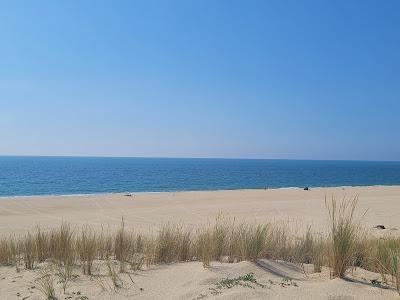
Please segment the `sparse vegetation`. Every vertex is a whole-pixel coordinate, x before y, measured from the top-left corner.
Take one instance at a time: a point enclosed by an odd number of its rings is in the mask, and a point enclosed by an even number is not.
[[[400,295],[400,272],[399,267],[400,269],[399,262],[399,257],[398,250],[390,249],[389,253],[390,257],[390,273],[392,276],[392,280],[395,284],[397,290]]]
[[[199,230],[197,241],[196,240],[197,247],[197,251],[199,259],[203,262],[203,267],[206,268],[210,266],[211,261],[213,258],[214,251],[215,248],[213,244],[213,238],[212,233],[210,229],[205,229],[200,231]]]
[[[250,273],[234,278],[227,278],[222,280],[218,282],[217,283],[216,285],[218,289],[226,288],[228,289],[232,288],[236,286],[241,286],[245,287],[254,288],[254,286],[258,286],[263,288],[266,286],[265,285],[258,282],[254,274],[255,273]]]
[[[95,232],[90,228],[86,226],[82,229],[80,238],[78,238],[77,243],[77,248],[81,262],[82,262],[83,274],[92,275],[92,270],[93,262],[96,258],[97,246],[97,240]]]
[[[349,267],[353,266],[356,259],[356,249],[355,247],[358,236],[359,227],[354,220],[354,214],[358,199],[354,198],[351,202],[344,199],[338,204],[335,198],[332,198],[330,202],[325,199],[326,206],[328,210],[330,219],[329,250],[329,264],[331,268],[333,277],[338,277],[343,278]]]
[[[46,300],[57,300],[55,289],[54,281],[54,277],[50,268],[45,268],[39,273],[39,277],[36,279],[37,285],[37,289],[42,293]]]
[[[357,199],[338,203],[335,199],[326,202],[330,219],[330,232],[326,235],[314,233],[311,228],[302,236],[294,236],[283,223],[260,224],[238,223],[237,220],[220,215],[213,224],[194,230],[182,225],[167,224],[161,227],[159,231],[152,234],[145,235],[126,230],[123,219],[119,230],[106,232],[102,230],[99,235],[91,228],[87,226],[74,231],[69,224],[64,223],[57,229],[44,231],[37,227],[33,233],[28,233],[20,237],[12,236],[0,238],[0,265],[15,266],[17,270],[23,265],[27,270],[46,261],[54,262],[57,276],[65,292],[72,277],[72,268],[80,265],[83,274],[93,275],[93,265],[96,260],[107,262],[108,274],[116,288],[120,285],[115,266],[119,272],[127,272],[129,267],[131,271],[139,270],[145,265],[179,262],[198,260],[202,262],[204,267],[209,267],[212,261],[237,262],[244,260],[254,261],[263,258],[288,261],[301,264],[314,264],[314,272],[320,272],[323,266],[330,267],[333,277],[344,277],[349,269],[359,267],[381,274],[382,282],[391,284],[400,290],[400,268],[399,264],[400,238],[392,236],[372,236],[360,230],[359,224],[355,217]],[[52,298],[53,277],[47,274],[40,279],[42,290]]]
[[[120,267],[120,272],[125,272],[125,266],[129,256],[129,252],[131,244],[131,240],[125,230],[124,220],[122,217],[121,226],[121,227],[117,232],[114,239],[114,253],[115,259],[119,261]]]
[[[39,263],[45,261],[45,260],[48,256],[49,244],[49,235],[45,233],[41,230],[40,226],[38,226],[37,225],[34,240],[35,238],[35,244],[37,260]]]
[[[21,242],[23,259],[25,266],[26,269],[33,269],[36,256],[35,245],[35,241],[33,237],[30,233],[27,233],[24,238]]]
[[[64,294],[66,293],[66,290],[69,285],[71,281],[74,277],[73,272],[73,267],[72,262],[68,262],[67,264],[61,265],[57,265],[57,270],[56,275],[58,278],[58,282],[61,283]]]
[[[47,258],[52,258],[60,263],[67,264],[71,261],[75,261],[75,254],[78,247],[79,250],[80,245],[76,243],[76,237],[73,232],[70,225],[66,223],[62,223],[59,229],[54,230],[50,232],[48,239],[49,240],[47,253],[48,257],[42,257],[43,260]],[[47,240],[47,237],[43,238]]]
[[[290,278],[283,278],[280,284],[280,286],[284,287],[288,287],[292,286],[294,287],[298,287],[297,283]]]
[[[107,267],[109,278],[110,278],[113,285],[113,288],[116,289],[122,287],[122,282],[114,266],[111,261],[108,260],[107,263]]]

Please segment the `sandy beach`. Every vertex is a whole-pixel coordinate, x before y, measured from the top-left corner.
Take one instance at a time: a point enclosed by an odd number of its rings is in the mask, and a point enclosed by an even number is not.
[[[285,222],[295,232],[302,233],[310,224],[314,231],[326,231],[328,218],[324,201],[325,197],[348,198],[359,196],[358,214],[368,211],[362,221],[362,225],[377,234],[382,234],[382,230],[373,229],[374,225],[383,224],[387,228],[384,233],[397,234],[400,223],[400,186],[372,186],[365,187],[312,188],[308,191],[299,188],[283,189],[221,191],[159,193],[117,194],[73,196],[44,196],[4,198],[0,199],[0,235],[5,236],[12,234],[21,235],[39,225],[44,229],[56,228],[63,222],[68,222],[75,227],[88,224],[96,228],[102,226],[118,227],[123,216],[126,227],[142,232],[157,230],[160,225],[168,223],[181,223],[195,228],[213,221],[219,213],[232,217],[240,221],[253,223],[276,222]],[[329,270],[324,267],[321,273],[313,273],[311,267],[263,259],[256,262],[225,263],[213,262],[210,268],[204,269],[200,262],[191,262],[152,266],[128,275],[122,273],[121,278],[125,283],[125,288],[117,290],[108,288],[106,284],[97,277],[80,275],[71,283],[66,296],[58,289],[61,299],[199,299],[205,298],[216,299],[336,299],[344,300],[357,299],[398,299],[398,293],[392,288],[380,288],[373,285],[370,281],[380,278],[378,274],[359,269],[351,273],[348,280],[330,279]],[[0,299],[44,299],[35,287],[39,267],[33,270],[21,270],[17,273],[15,267],[0,267]],[[254,274],[260,284],[240,285],[229,288],[220,285],[221,280],[228,278],[236,278],[245,274]]]
[[[303,229],[311,225],[315,230],[325,230],[327,223],[327,214],[324,198],[329,199],[333,196],[340,200],[344,197],[350,199],[357,196],[359,198],[358,213],[367,213],[361,222],[367,229],[379,224],[384,224],[390,230],[394,231],[400,228],[400,186],[371,186],[365,187],[312,188],[308,191],[299,188],[256,190],[199,191],[191,192],[151,193],[133,193],[131,197],[124,194],[89,195],[69,196],[45,196],[0,198],[0,234],[23,233],[39,225],[43,228],[50,228],[57,227],[64,221],[76,226],[88,224],[95,226],[119,226],[123,217],[126,226],[132,229],[142,231],[152,230],[167,222],[180,223],[194,227],[214,221],[220,213],[235,218],[239,221],[263,223],[281,221],[291,224],[294,229]]]

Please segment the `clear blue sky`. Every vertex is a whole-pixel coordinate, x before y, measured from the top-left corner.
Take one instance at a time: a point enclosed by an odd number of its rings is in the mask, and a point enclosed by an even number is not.
[[[0,1],[0,155],[72,155],[279,158],[400,160],[400,1],[217,1]]]

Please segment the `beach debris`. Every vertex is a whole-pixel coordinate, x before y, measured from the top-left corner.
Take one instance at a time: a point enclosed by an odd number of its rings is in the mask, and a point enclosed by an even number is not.
[[[370,280],[372,285],[381,287],[382,286],[382,282],[377,279],[373,279],[371,280]]]
[[[374,228],[383,230],[387,228],[383,225],[376,225]]]
[[[133,194],[131,193],[125,193],[124,196],[129,197],[133,197]]]
[[[304,190],[307,191],[309,190],[309,187],[304,187]]]

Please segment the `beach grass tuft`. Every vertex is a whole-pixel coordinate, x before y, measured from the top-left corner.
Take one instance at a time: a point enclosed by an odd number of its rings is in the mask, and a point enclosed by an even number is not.
[[[344,199],[339,203],[333,196],[330,202],[325,198],[325,202],[329,215],[330,224],[329,247],[329,265],[330,265],[333,277],[338,277],[343,278],[345,275],[347,270],[354,264],[356,257],[356,249],[355,247],[358,236],[359,225],[355,223],[354,214],[357,204],[359,198],[356,197],[349,201]]]
[[[311,226],[302,236],[294,235],[285,223],[268,223],[264,224],[238,223],[235,218],[219,215],[214,222],[200,228],[194,229],[189,226],[168,223],[161,226],[159,230],[145,234],[127,230],[123,218],[119,229],[97,232],[89,225],[73,230],[70,224],[62,223],[58,229],[44,230],[38,227],[22,236],[9,236],[0,238],[0,265],[30,269],[45,262],[50,262],[56,271],[51,277],[49,271],[39,279],[44,294],[52,298],[52,276],[57,276],[65,292],[73,277],[72,271],[75,266],[81,268],[83,274],[94,275],[98,270],[93,267],[95,262],[107,262],[108,273],[113,283],[114,289],[121,285],[118,273],[138,270],[151,265],[197,260],[202,262],[206,269],[215,261],[232,263],[245,260],[256,262],[261,259],[283,260],[300,264],[313,264],[315,272],[321,272],[322,267],[330,267],[332,277],[344,278],[351,268],[360,267],[381,274],[383,282],[391,284],[400,291],[400,238],[395,236],[374,236],[361,229],[360,220],[356,216],[357,198],[338,201],[334,199],[325,200],[329,218],[329,234],[314,233]]]
[[[42,293],[46,300],[57,300],[55,288],[55,281],[51,268],[48,267],[40,271],[38,278],[35,280],[37,284],[37,289]]]

